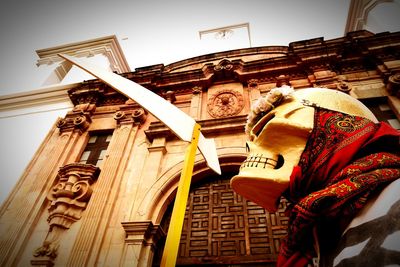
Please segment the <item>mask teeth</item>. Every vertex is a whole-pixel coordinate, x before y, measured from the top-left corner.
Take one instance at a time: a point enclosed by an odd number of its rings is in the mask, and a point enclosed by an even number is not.
[[[241,169],[245,167],[258,167],[260,163],[260,165],[265,169],[267,166],[268,165],[272,167],[274,169],[277,164],[277,160],[272,159],[274,158],[263,157],[263,154],[258,154],[254,155],[252,154],[243,162],[240,168]]]

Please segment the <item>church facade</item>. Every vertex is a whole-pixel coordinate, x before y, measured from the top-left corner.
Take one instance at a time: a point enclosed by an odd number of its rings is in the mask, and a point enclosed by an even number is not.
[[[133,101],[118,93],[98,80],[88,80],[67,91],[73,108],[55,123],[0,211],[0,266],[159,266],[187,144],[179,139],[165,126]],[[290,43],[286,46],[256,47],[215,53],[188,59],[167,65],[151,65],[121,75],[138,83],[164,98],[195,119],[201,125],[204,136],[215,139],[222,172],[221,176],[214,174],[206,165],[201,155],[197,152],[177,263],[181,266],[199,265],[274,266],[279,249],[281,239],[286,233],[288,219],[285,214],[286,201],[282,201],[277,213],[270,213],[236,193],[230,187],[229,180],[239,169],[246,156],[244,125],[252,103],[273,88],[288,84],[296,90],[312,87],[323,87],[344,92],[360,100],[369,107],[380,121],[386,121],[395,128],[400,129],[400,32],[373,34],[367,31],[349,32],[345,37],[329,40],[318,38]]]

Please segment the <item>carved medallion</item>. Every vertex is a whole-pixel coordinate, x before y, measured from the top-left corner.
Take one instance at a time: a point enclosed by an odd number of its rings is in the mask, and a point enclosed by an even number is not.
[[[216,118],[231,116],[236,115],[243,109],[243,98],[242,94],[236,91],[231,90],[227,89],[228,90],[223,90],[219,91],[210,98],[207,105],[209,114],[213,117]]]

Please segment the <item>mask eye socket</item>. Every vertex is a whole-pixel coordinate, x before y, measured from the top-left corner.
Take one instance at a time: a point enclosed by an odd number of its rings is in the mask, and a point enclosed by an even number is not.
[[[246,153],[249,153],[250,151],[250,149],[248,144],[246,141]]]
[[[273,113],[268,113],[258,121],[256,125],[254,126],[252,130],[252,134],[256,136],[254,137],[258,137],[259,135],[262,131],[264,127],[267,123],[268,121],[272,120],[275,116],[275,114]]]

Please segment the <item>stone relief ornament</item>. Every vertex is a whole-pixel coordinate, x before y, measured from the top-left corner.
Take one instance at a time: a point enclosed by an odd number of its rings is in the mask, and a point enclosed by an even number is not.
[[[396,74],[391,75],[388,79],[387,87],[390,94],[395,96],[400,97],[400,73],[396,73]]]
[[[232,116],[239,114],[244,107],[243,98],[242,94],[236,91],[230,90],[221,90],[215,94],[211,96],[211,97],[208,101],[207,108],[208,106],[208,112],[212,117],[217,118]]]
[[[88,164],[72,163],[61,167],[58,173],[59,180],[57,184],[52,188],[47,197],[50,202],[48,221],[49,225],[49,230],[45,239],[41,247],[37,248],[33,253],[34,257],[43,257],[50,261],[57,257],[57,253],[62,235],[66,230],[70,228],[73,223],[81,218],[82,213],[85,209],[92,194],[92,190],[91,186],[98,177],[100,170],[98,167]],[[35,265],[35,259],[31,263]]]

